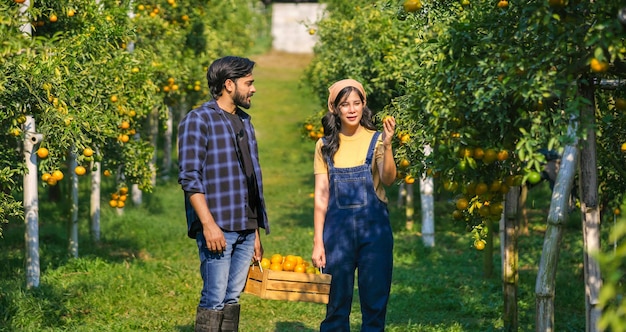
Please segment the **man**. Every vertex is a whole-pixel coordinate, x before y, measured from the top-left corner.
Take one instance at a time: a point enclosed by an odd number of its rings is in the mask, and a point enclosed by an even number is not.
[[[179,154],[179,182],[185,194],[185,204],[189,237],[196,239],[200,258],[200,268],[203,284],[200,301],[197,309],[195,331],[237,331],[240,311],[239,299],[245,285],[248,270],[252,259],[261,261],[263,253],[259,228],[263,228],[269,234],[269,228],[263,195],[261,171],[259,163],[257,143],[250,116],[240,108],[250,108],[250,99],[256,91],[252,71],[255,63],[247,58],[227,56],[213,62],[206,73],[212,99],[187,114],[181,121],[178,128]]]

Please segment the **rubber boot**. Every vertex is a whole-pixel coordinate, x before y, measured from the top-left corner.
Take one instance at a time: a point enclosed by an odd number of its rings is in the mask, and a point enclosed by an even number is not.
[[[217,332],[221,331],[221,327],[224,314],[222,310],[213,310],[205,308],[198,307],[197,310],[195,328],[195,332]]]
[[[222,326],[220,331],[225,332],[238,332],[239,319],[240,315],[240,304],[226,304],[223,311],[223,317]]]

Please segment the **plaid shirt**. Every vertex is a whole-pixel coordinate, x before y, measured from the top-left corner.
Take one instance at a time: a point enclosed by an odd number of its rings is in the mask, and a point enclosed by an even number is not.
[[[210,211],[218,226],[227,231],[244,231],[247,220],[246,208],[248,192],[246,177],[243,171],[236,140],[236,136],[229,120],[214,100],[212,100],[189,112],[181,121],[178,127],[178,138],[179,182],[185,194],[185,204],[189,238],[195,238],[197,232],[202,230],[197,216],[189,201],[187,193],[204,193]],[[250,121],[251,117],[246,113],[239,109],[237,111],[241,116],[248,137],[251,157],[259,191],[260,204],[258,216],[259,226],[263,228],[269,233],[269,226],[264,202],[261,171],[258,156],[258,148],[254,129]]]

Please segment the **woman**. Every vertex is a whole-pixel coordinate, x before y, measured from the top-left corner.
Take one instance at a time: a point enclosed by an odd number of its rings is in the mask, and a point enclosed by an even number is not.
[[[390,224],[384,185],[391,185],[396,177],[396,168],[391,143],[395,128],[395,119],[389,116],[383,123],[383,133],[377,132],[372,121],[372,111],[366,107],[366,94],[361,83],[352,79],[346,79],[334,83],[329,89],[328,112],[322,120],[325,136],[317,142],[314,162],[315,182],[314,237],[312,256],[313,264],[332,276],[331,288],[326,316],[320,326],[320,331],[350,331],[349,318],[352,304],[355,270],[358,269],[358,286],[362,315],[362,331],[383,331],[385,326],[386,310],[390,292],[393,261],[393,239]]]

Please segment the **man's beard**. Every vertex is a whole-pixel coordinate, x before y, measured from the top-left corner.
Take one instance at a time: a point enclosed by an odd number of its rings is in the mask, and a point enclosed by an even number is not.
[[[244,109],[249,109],[251,105],[251,103],[247,100],[248,96],[246,95],[240,94],[236,89],[233,98],[234,103],[239,107],[246,108]]]

